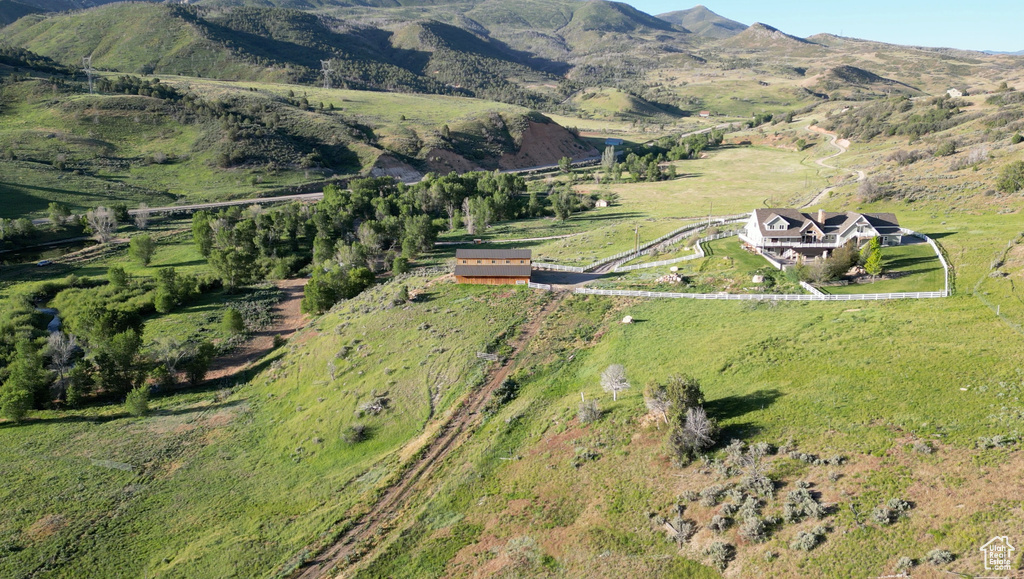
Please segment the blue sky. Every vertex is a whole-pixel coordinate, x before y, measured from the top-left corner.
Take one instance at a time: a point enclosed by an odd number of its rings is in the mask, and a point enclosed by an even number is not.
[[[813,2],[801,0],[790,1],[754,0],[698,0],[693,4],[678,0],[623,0],[650,15],[691,8],[699,2],[722,16],[747,24],[762,22],[794,35],[804,37],[823,32],[898,44],[957,48],[977,50],[1015,51],[1024,50],[1024,35],[1020,32],[1024,19],[1024,2],[1018,0],[849,0],[838,2],[831,0]]]

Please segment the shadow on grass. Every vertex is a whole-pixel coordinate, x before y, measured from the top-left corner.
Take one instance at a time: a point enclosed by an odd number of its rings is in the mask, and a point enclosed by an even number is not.
[[[539,270],[534,270],[531,275],[531,280],[533,283],[557,285],[575,285],[589,282],[604,277],[602,274],[590,273],[579,273]]]
[[[709,401],[705,403],[704,407],[710,417],[716,420],[721,421],[742,416],[757,410],[762,410],[773,403],[784,394],[775,389],[767,390],[763,389],[744,395],[730,396]],[[742,425],[732,425],[728,428]]]
[[[900,269],[926,263],[934,263],[935,267],[928,269],[941,269],[940,263],[936,257],[934,255],[926,257],[909,257],[899,258],[887,261],[884,264],[887,269]]]
[[[163,264],[159,264],[159,267],[183,267],[203,265],[207,263],[205,259],[197,259],[189,261],[182,261],[174,263]]]
[[[7,428],[37,424],[82,423],[102,424],[131,417],[129,413],[122,411],[108,414],[96,415],[67,415],[48,418],[28,418],[19,423],[9,422],[0,423],[0,430]],[[245,402],[245,400],[233,400],[214,404],[174,409],[159,409],[151,410],[147,413],[146,417],[156,417],[177,416],[222,409],[237,406]],[[191,392],[214,391],[221,389],[211,384],[207,387],[191,388],[171,391],[164,394],[165,396],[186,391]],[[120,404],[114,403],[103,404],[95,403],[88,406],[97,408],[115,406]]]

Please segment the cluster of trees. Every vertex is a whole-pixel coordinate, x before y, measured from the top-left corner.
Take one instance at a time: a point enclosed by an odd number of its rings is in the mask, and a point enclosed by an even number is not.
[[[547,207],[536,192],[527,198],[523,177],[495,172],[445,176],[429,175],[416,185],[405,185],[387,177],[352,180],[348,191],[332,185],[325,186],[324,199],[314,206],[295,204],[269,209],[231,207],[215,214],[203,211],[193,214],[192,237],[200,253],[207,258],[225,287],[232,289],[269,277],[282,278],[311,264],[312,278],[307,288],[306,312],[323,312],[337,301],[355,296],[372,282],[375,274],[386,272],[432,249],[439,231],[466,227],[472,233],[480,233],[496,221],[543,214]]]
[[[8,219],[0,218],[0,242],[22,242],[32,237],[35,233],[36,229],[32,221],[26,218]]]
[[[672,375],[664,382],[656,383],[648,387],[645,397],[646,405],[651,412],[659,414],[670,429],[666,440],[669,451],[675,461],[684,466],[715,445],[719,427],[707,414],[704,408],[705,397],[699,382],[694,378],[684,375]]]
[[[48,57],[42,56],[28,50],[5,43],[0,43],[0,65],[5,65],[15,69],[25,68],[51,74],[72,75],[76,73],[75,69],[60,64]]]
[[[107,284],[98,286],[73,277],[40,285],[15,294],[3,303],[4,313],[0,323],[0,415],[17,422],[34,408],[77,407],[90,397],[122,399],[137,389],[148,391],[151,385],[173,386],[181,372],[194,385],[203,380],[217,350],[209,341],[186,344],[164,339],[145,352],[143,342],[144,316],[159,309],[159,293],[173,291],[193,297],[216,286],[207,281],[179,275],[171,268],[161,271],[156,283],[132,279],[120,268],[110,268]],[[35,311],[34,300],[55,293],[52,303],[60,312],[63,327],[53,332],[42,332],[46,314]],[[146,398],[145,392],[134,396]]]
[[[184,95],[172,86],[161,83],[159,78],[145,79],[130,75],[122,75],[115,78],[107,77],[99,77],[95,82],[96,89],[102,93],[110,93],[145,96],[175,102],[183,100]]]

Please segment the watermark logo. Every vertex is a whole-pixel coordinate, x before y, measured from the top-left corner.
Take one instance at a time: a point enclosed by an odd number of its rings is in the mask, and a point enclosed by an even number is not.
[[[983,545],[980,549],[984,556],[985,568],[986,571],[1011,571],[1014,550],[1016,549],[1011,545],[1008,536],[996,536]]]

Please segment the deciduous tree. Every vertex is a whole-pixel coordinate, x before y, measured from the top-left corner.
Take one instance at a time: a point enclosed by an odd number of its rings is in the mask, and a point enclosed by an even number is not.
[[[110,241],[116,231],[118,223],[113,210],[101,206],[86,213],[86,220],[91,230],[100,243],[106,243]]]
[[[612,364],[601,373],[601,385],[604,390],[613,394],[613,400],[617,400],[617,392],[630,388],[631,386],[627,378],[625,368],[619,364]]]
[[[153,256],[156,250],[157,245],[154,239],[148,234],[134,235],[130,240],[129,249],[129,253],[133,260],[144,266],[148,266],[151,262]]]

